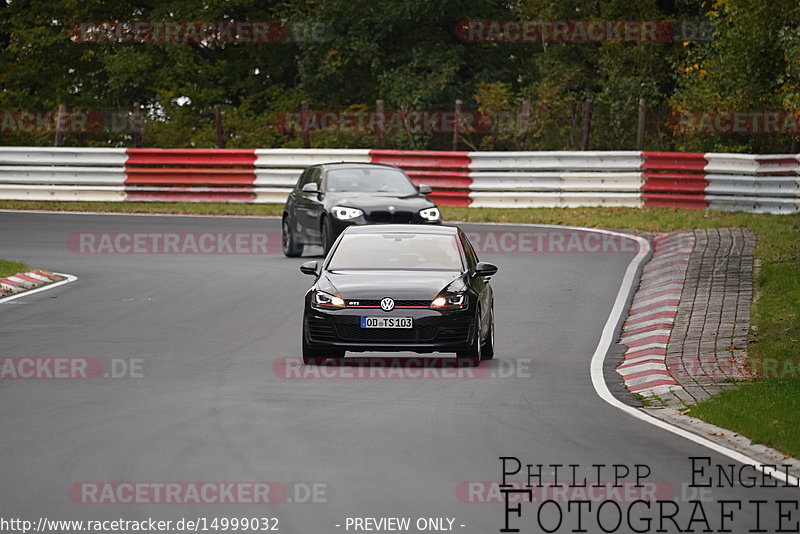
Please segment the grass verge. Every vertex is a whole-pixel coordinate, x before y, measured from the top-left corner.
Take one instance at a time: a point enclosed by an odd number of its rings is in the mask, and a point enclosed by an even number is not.
[[[458,221],[555,224],[662,232],[705,228],[746,227],[759,237],[755,254],[762,267],[755,281],[760,297],[752,309],[751,320],[755,328],[749,351],[749,358],[800,358],[800,214],[782,216],[714,211],[698,211],[657,208],[636,209],[630,208],[511,209],[443,207],[444,219]],[[689,414],[748,436],[756,442],[774,447],[794,457],[800,457],[800,375],[795,375],[793,380],[760,380],[720,394],[693,408]],[[215,203],[152,203],[133,204],[117,203],[0,201],[0,209],[34,209],[64,211],[100,211],[134,213],[182,213],[228,215],[279,215],[283,206]]]
[[[0,259],[0,260],[0,278],[9,276],[15,274],[28,271],[29,267],[26,264]]]

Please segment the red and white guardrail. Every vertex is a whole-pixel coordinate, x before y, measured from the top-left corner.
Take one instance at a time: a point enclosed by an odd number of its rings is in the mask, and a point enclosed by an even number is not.
[[[405,169],[415,184],[427,183],[435,191],[429,196],[439,204],[478,207],[519,207],[666,206],[691,209],[716,209],[774,213],[800,212],[800,156],[622,151],[618,152],[461,152],[360,149],[135,149],[0,147],[0,199],[28,200],[141,201],[212,201],[258,203],[282,203],[304,167],[319,163],[347,161],[390,163]]]

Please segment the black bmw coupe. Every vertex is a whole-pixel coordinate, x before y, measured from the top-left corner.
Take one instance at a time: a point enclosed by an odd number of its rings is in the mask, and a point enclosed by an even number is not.
[[[402,170],[391,165],[367,163],[332,163],[312,166],[304,171],[287,199],[283,213],[282,228],[283,252],[288,258],[302,255],[304,245],[321,245],[326,254],[334,241],[345,228],[352,225],[405,223],[428,224],[441,224],[441,216],[438,207],[424,195],[431,192],[431,188],[422,184],[418,190]]]
[[[497,266],[479,260],[465,233],[456,227],[420,225],[373,225],[349,227],[342,233],[321,265],[314,260],[300,266],[303,273],[315,276],[316,280],[305,296],[302,341],[303,362],[317,363],[326,358],[342,358],[346,351],[372,351],[455,352],[458,357],[479,361],[494,356],[494,300],[489,278],[497,272]]]

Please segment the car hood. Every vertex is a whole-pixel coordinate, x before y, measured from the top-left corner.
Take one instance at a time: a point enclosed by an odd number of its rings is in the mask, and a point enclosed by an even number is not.
[[[349,271],[324,272],[317,283],[318,288],[327,292],[333,292],[346,299],[380,299],[386,297],[390,297],[394,299],[421,299],[432,300],[446,287],[452,284],[456,290],[464,287],[464,273],[449,271],[372,271],[353,270]]]
[[[325,202],[328,206],[338,205],[357,208],[368,211],[375,209],[381,209],[385,210],[389,206],[393,206],[398,211],[416,211],[435,206],[433,202],[428,199],[422,194],[402,195],[383,193],[369,193],[349,192],[347,193],[326,193]]]

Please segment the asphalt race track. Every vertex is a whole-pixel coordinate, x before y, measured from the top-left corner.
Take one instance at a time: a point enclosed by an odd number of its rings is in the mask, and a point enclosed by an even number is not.
[[[687,488],[692,476],[690,457],[710,457],[711,465],[734,463],[727,458],[625,414],[601,400],[592,387],[588,366],[633,253],[481,254],[501,268],[492,281],[496,302],[496,359],[463,378],[286,379],[276,362],[295,362],[299,356],[302,297],[312,280],[297,269],[308,258],[286,259],[280,252],[269,254],[80,254],[68,245],[71,235],[87,232],[280,232],[278,219],[0,213],[0,257],[79,277],[76,282],[0,304],[0,358],[41,357],[96,358],[105,362],[133,362],[142,371],[115,377],[75,380],[0,380],[0,501],[5,515],[36,519],[161,519],[268,516],[278,518],[281,533],[345,533],[346,517],[454,517],[453,530],[473,534],[497,532],[505,525],[502,502],[471,502],[464,482],[501,480],[501,457],[518,457],[523,464],[576,464],[580,476],[591,476],[602,463],[602,481],[613,480],[612,464],[648,466],[660,498],[678,501],[682,526],[692,513],[692,498],[704,502],[712,530],[720,528],[719,500],[743,501],[729,528],[741,533],[755,527],[755,510],[747,501],[762,499],[761,528],[777,529],[777,500],[794,498],[798,488]],[[83,482],[202,482],[276,482],[288,492],[283,502],[268,504],[84,504],[71,488]],[[522,505],[522,515],[511,523],[522,532],[539,532],[536,503]],[[576,529],[574,508],[568,515],[565,504],[562,533]],[[584,528],[600,533],[593,514],[584,511]],[[542,508],[543,523],[553,527],[554,507]],[[466,230],[503,230],[500,226],[463,225]],[[544,467],[543,480],[553,480],[552,468]],[[629,490],[633,473],[620,483]],[[667,521],[663,531],[678,531]],[[625,522],[616,532],[631,532]],[[570,479],[565,467],[558,480]],[[646,516],[658,518],[656,507]]]

